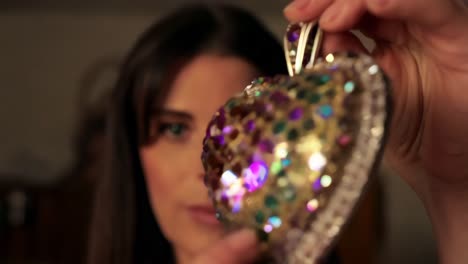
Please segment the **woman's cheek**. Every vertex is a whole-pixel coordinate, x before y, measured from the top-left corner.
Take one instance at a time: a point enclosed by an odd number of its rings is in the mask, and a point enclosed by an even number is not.
[[[148,147],[141,150],[140,153],[144,175],[149,194],[152,200],[156,198],[155,196],[160,197],[167,197],[167,194],[170,192],[173,179],[170,175],[175,172],[171,169],[172,167],[171,162],[167,159],[171,159],[161,151],[156,151],[156,149]]]

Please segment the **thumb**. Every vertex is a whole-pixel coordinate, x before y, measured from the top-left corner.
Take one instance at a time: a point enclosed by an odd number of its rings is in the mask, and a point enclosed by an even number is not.
[[[257,257],[259,249],[259,245],[255,233],[250,230],[242,230],[229,235],[217,243],[197,258],[193,263],[198,264],[217,264],[221,263],[226,264],[239,264],[252,263]]]

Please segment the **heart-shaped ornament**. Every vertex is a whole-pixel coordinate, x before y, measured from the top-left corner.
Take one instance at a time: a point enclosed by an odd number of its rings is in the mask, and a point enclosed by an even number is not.
[[[265,251],[279,263],[315,263],[325,254],[346,223],[380,159],[389,115],[390,104],[388,86],[385,76],[370,56],[340,53],[327,55],[325,60],[320,59],[309,69],[304,70],[297,66],[298,74],[292,77],[284,76],[257,79],[240,94],[232,98],[217,112],[207,128],[207,134],[203,144],[202,160],[206,171],[205,182],[216,207],[218,218],[230,229],[249,227],[256,230],[263,242]],[[293,44],[302,39],[292,40],[288,31],[288,41]],[[298,45],[286,46],[287,54],[291,54],[291,48]],[[296,72],[289,59],[290,72]],[[300,65],[306,64],[299,60]]]

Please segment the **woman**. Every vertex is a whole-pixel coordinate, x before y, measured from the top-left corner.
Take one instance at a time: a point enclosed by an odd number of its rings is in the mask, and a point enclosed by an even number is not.
[[[180,10],[151,27],[137,42],[124,63],[114,92],[110,120],[110,170],[104,178],[98,193],[90,252],[90,263],[175,263],[189,263],[191,254],[201,250],[220,237],[222,231],[217,221],[202,182],[203,170],[200,159],[201,144],[205,126],[217,108],[232,95],[238,92],[256,76],[260,74],[272,75],[286,72],[282,49],[273,36],[249,15],[235,8],[221,7],[193,7]]]
[[[139,40],[123,64],[117,86],[114,92],[110,118],[110,135],[109,170],[103,179],[97,195],[89,259],[89,264],[124,263],[193,263],[195,257],[220,240],[223,231],[217,220],[203,184],[203,170],[200,159],[201,145],[206,126],[217,108],[231,96],[240,91],[257,75],[287,74],[282,47],[272,35],[252,16],[236,8],[224,6],[194,6],[180,10],[151,27]]]

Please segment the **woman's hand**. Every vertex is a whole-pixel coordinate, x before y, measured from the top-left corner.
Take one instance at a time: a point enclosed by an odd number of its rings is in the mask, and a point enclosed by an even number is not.
[[[372,55],[389,76],[393,83],[394,112],[386,154],[387,161],[406,181],[413,188],[424,203],[433,223],[438,242],[443,263],[468,263],[468,251],[464,249],[468,241],[468,1],[464,0],[296,0],[285,9],[285,14],[292,22],[318,20],[323,30],[327,32],[323,48],[325,53],[343,50],[363,50],[356,38],[347,31],[357,29],[376,41],[376,48]]]
[[[211,248],[194,259],[193,264],[244,264],[253,263],[255,260],[259,251],[258,248],[258,241],[253,231],[243,230],[229,235],[227,237],[220,241]]]

